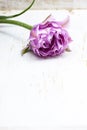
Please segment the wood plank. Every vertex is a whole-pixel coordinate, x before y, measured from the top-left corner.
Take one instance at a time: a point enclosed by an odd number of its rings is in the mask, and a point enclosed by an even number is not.
[[[34,5],[32,9],[64,9],[62,8],[69,9],[87,9],[87,0],[37,0]],[[17,9],[22,9],[26,7],[29,3],[31,3],[32,0],[17,0],[19,1],[15,0],[0,0],[0,10],[4,10]]]

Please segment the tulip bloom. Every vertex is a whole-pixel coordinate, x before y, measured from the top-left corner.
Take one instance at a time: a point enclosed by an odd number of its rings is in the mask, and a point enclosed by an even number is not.
[[[41,57],[49,57],[49,56],[51,57],[59,55],[65,51],[68,47],[69,43],[72,41],[71,38],[68,33],[63,27],[63,25],[64,25],[66,21],[64,22],[58,22],[48,17],[43,23],[38,24],[34,26],[30,32],[29,42],[28,47],[31,48],[29,49],[33,51],[35,55],[37,55]]]

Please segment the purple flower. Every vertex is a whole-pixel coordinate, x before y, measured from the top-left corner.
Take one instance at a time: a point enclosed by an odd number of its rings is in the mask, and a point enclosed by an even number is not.
[[[72,41],[71,38],[68,33],[64,28],[63,25],[65,25],[68,21],[69,19],[64,20],[66,21],[61,22],[57,22],[49,16],[45,21],[41,23],[34,26],[30,33],[30,44],[29,42],[28,46],[30,49],[31,50],[37,55],[41,57],[46,57],[59,55],[65,51],[68,47],[69,43]]]

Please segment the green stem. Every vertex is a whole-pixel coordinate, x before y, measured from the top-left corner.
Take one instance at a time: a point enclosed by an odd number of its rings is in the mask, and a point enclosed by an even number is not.
[[[4,19],[17,17],[17,16],[21,15],[31,8],[35,1],[36,0],[33,0],[31,4],[32,5],[29,5],[26,9],[19,13],[14,15],[8,16],[0,16],[0,19]]]
[[[2,23],[7,24],[11,24],[20,26],[25,28],[29,30],[31,30],[33,27],[32,26],[22,22],[14,20],[12,20],[0,19],[0,23],[4,24]]]

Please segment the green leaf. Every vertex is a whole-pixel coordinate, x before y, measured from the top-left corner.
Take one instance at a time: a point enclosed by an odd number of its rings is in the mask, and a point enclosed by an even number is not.
[[[33,0],[31,4],[25,9],[21,12],[17,14],[8,16],[0,16],[0,19],[4,19],[13,18],[21,15],[30,9],[33,5],[35,1],[36,0]]]

